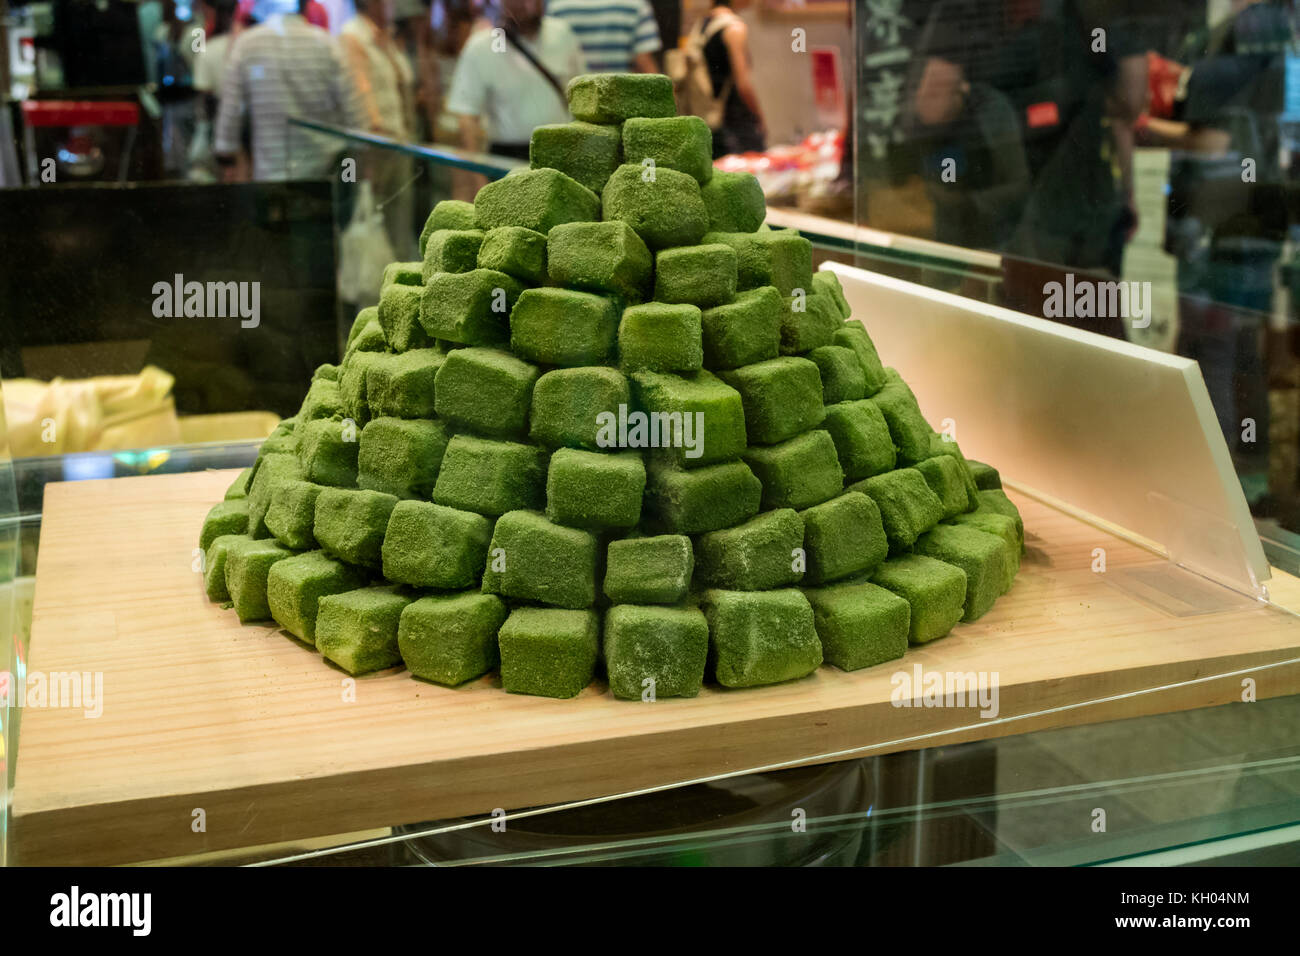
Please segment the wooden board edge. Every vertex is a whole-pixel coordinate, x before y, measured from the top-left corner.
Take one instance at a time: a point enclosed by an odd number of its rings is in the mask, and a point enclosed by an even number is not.
[[[512,810],[678,786],[720,775],[837,761],[1241,702],[1242,686],[1237,671],[1297,659],[1300,648],[1171,663],[1092,675],[1098,686],[1086,704],[1068,699],[1059,681],[1048,679],[1000,688],[1001,706],[1013,715],[985,723],[951,719],[952,709],[907,709],[908,735],[864,746],[862,727],[889,721],[895,708],[883,702],[632,736],[616,741],[585,741],[516,753],[502,753],[215,791],[158,796],[108,805],[86,805],[13,815],[9,854],[14,865],[113,865],[320,837],[378,827],[490,814],[496,808]],[[1300,663],[1283,663],[1257,684],[1258,700],[1300,693]],[[591,764],[612,766],[610,746],[618,747],[618,787],[591,775]],[[195,808],[203,808],[209,829],[197,834],[190,828]],[[739,750],[763,756],[740,766],[732,754]]]

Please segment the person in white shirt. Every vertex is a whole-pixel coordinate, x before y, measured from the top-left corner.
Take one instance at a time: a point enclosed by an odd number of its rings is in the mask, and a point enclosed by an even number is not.
[[[355,128],[366,128],[366,119],[357,90],[334,38],[323,30],[308,23],[291,0],[277,0],[281,10],[257,26],[240,33],[231,45],[223,79],[213,150],[228,169],[240,147],[242,114],[246,108],[251,126],[253,178],[257,180],[281,180],[289,178],[318,178],[330,174],[339,148],[339,140],[288,126],[291,117]]]
[[[486,151],[526,160],[532,131],[538,125],[568,122],[571,118],[563,90],[570,79],[587,71],[585,61],[577,36],[562,20],[542,15],[542,0],[502,0],[501,15],[495,26],[477,31],[465,44],[455,71],[446,107],[459,118],[461,146],[471,151]]]

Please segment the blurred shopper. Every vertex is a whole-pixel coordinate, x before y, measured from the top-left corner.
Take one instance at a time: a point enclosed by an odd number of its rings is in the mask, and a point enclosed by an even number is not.
[[[1181,60],[1191,65],[1180,97],[1175,98],[1172,123],[1165,130],[1180,148],[1172,155],[1165,247],[1178,259],[1179,319],[1178,353],[1197,360],[1249,500],[1254,501],[1267,490],[1269,408],[1264,343],[1265,326],[1272,312],[1276,269],[1288,228],[1287,199],[1280,159],[1285,66],[1291,31],[1282,3],[1237,2],[1230,14],[1208,31],[1192,38]]]
[[[920,154],[922,178],[934,208],[934,237],[939,241],[968,248],[1003,250],[1022,213],[1031,182],[1017,118],[1006,97],[985,83],[969,81],[959,53],[960,45],[954,31],[960,24],[943,24],[949,35],[945,42],[931,34],[911,110],[912,139]]]
[[[265,22],[240,34],[231,47],[217,117],[214,150],[229,170],[239,149],[242,116],[246,109],[251,127],[252,174],[254,179],[318,178],[329,174],[339,150],[338,140],[289,127],[290,116],[348,127],[366,127],[366,115],[337,43],[325,30],[309,25],[292,0],[279,0],[278,12],[270,13]]]
[[[586,68],[592,72],[632,72],[655,73],[659,71],[656,54],[663,48],[654,12],[648,0],[550,0],[546,7],[546,15],[565,21],[577,36],[586,60]]]
[[[340,35],[340,40],[352,77],[365,110],[370,131],[402,140],[410,140],[413,136],[414,118],[414,72],[409,61],[394,39],[389,13],[390,0],[356,0],[357,15],[345,24]]]
[[[408,143],[415,138],[414,71],[395,39],[389,14],[392,0],[357,0],[357,16],[347,22],[341,31],[340,42],[366,115],[369,131]],[[411,258],[416,252],[416,230],[413,219],[412,164],[407,156],[394,150],[372,149],[364,153],[362,175],[370,184],[380,206],[392,249],[399,258]]]
[[[432,139],[436,142],[459,144],[461,140],[459,117],[447,108],[447,99],[453,84],[454,74],[462,52],[469,38],[476,29],[492,27],[491,21],[483,18],[483,9],[478,0],[433,0],[430,41],[435,78],[433,112],[436,117]]]
[[[688,45],[700,51],[706,64],[714,96],[721,106],[721,122],[714,130],[713,143],[714,157],[735,153],[764,150],[766,146],[765,124],[753,80],[752,58],[749,49],[747,24],[733,11],[746,9],[753,0],[716,0],[713,6],[693,28],[688,38]]]
[[[217,175],[216,163],[212,148],[213,129],[219,105],[219,97],[233,35],[236,0],[209,0],[200,6],[206,22],[201,48],[195,54],[193,73],[193,86],[198,97],[196,130],[190,152],[190,178],[202,181],[214,181]]]
[[[532,129],[538,125],[567,122],[570,118],[564,89],[569,79],[586,71],[585,60],[577,38],[567,24],[557,18],[542,16],[542,0],[503,0],[495,27],[475,32],[466,43],[456,68],[447,108],[459,118],[461,147],[474,151],[487,151],[526,161]],[[461,198],[471,198],[475,183],[467,183]]]
[[[208,26],[205,30],[202,49],[197,52],[195,57],[193,86],[205,99],[204,113],[210,118],[215,118],[218,101],[233,35],[234,21],[236,10],[235,0],[209,0],[201,5],[208,13]]]

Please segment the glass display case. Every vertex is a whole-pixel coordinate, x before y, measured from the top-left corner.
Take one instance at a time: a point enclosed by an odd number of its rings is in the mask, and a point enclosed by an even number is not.
[[[688,240],[651,239],[644,221],[556,256],[567,223],[618,219],[610,186],[591,209],[557,176],[528,198],[557,222],[516,205],[526,162],[298,117],[288,122],[287,158],[331,156],[328,179],[257,183],[24,185],[0,190],[0,221],[34,223],[27,232],[0,229],[0,391],[0,691],[0,858],[17,865],[1109,866],[1294,864],[1300,860],[1300,576],[1290,233],[1260,211],[1290,208],[1288,112],[1274,103],[1276,162],[1257,162],[1260,189],[1218,191],[1181,179],[1206,116],[1123,112],[1129,70],[1198,72],[1176,45],[1218,11],[1190,17],[1168,4],[1133,21],[1068,2],[1073,30],[1099,22],[1110,52],[1094,62],[1038,15],[1006,22],[1001,4],[897,1],[824,11],[814,47],[846,58],[838,90],[848,122],[840,184],[767,195],[761,228],[702,228]],[[605,445],[547,438],[533,420],[545,378],[583,369],[624,380],[624,415],[646,410],[669,378],[737,395],[739,446],[698,464],[655,448],[640,471],[654,517],[601,524],[618,485],[583,485],[572,521],[561,511],[557,458],[596,459]],[[538,608],[580,631],[595,620],[587,671],[571,693],[503,678],[502,622]],[[695,614],[702,679],[676,696],[676,663],[629,693],[610,638],[612,607],[646,612],[639,667],[655,670],[654,641]],[[671,484],[743,461],[763,505],[717,524],[670,523]],[[618,598],[613,541],[684,540],[689,561],[671,600]],[[457,439],[483,456],[506,444],[528,455],[541,495],[474,509],[517,473],[473,468],[460,491],[436,488]],[[695,312],[696,365],[633,366],[635,309]],[[724,360],[720,312],[771,285],[781,302],[772,355]],[[651,280],[666,250],[695,245],[739,266],[727,293],[678,298]],[[890,464],[854,473],[831,406],[870,406],[887,438]],[[769,72],[805,75],[807,52],[775,44],[804,13],[765,7],[745,14]],[[782,432],[803,398],[793,385],[769,405],[745,367],[817,369],[816,415]],[[481,291],[457,277],[485,272],[486,231],[542,232],[550,264],[528,277],[519,235]],[[812,434],[834,448],[835,491],[800,498],[819,466],[764,461]],[[788,567],[763,577],[761,538],[735,532],[788,515],[799,523]],[[1167,251],[1166,196],[1193,195],[1205,233]],[[878,526],[882,554],[842,575],[821,570],[836,532],[855,548]],[[946,562],[935,530],[992,507],[1005,508]],[[330,598],[366,590],[374,604],[333,603],[338,633],[380,634],[331,652],[316,630]],[[1220,30],[1191,93],[1239,84]],[[569,295],[543,331],[519,331],[514,311],[539,293]],[[876,479],[911,470],[935,514],[917,518]],[[605,354],[581,354],[581,332],[592,301],[613,302]],[[812,296],[834,316],[824,341],[800,346],[802,299]],[[890,581],[881,566],[962,569],[956,607],[938,577]],[[775,602],[730,650],[718,630],[750,600]],[[819,510],[857,495],[875,517],[850,534]],[[491,222],[454,219],[486,183],[508,198]],[[818,279],[784,281],[779,249],[797,249]],[[516,554],[554,591],[504,584]],[[449,648],[470,661],[460,680],[427,679]],[[310,550],[326,563],[292,580],[273,566]],[[650,587],[660,557],[641,551],[627,593]],[[741,166],[718,160],[715,189],[749,187]],[[707,496],[714,517],[749,494],[742,482]],[[1233,130],[1259,127],[1260,102],[1235,100]],[[485,596],[501,619],[438,616]],[[842,352],[863,375],[830,401]],[[784,669],[804,633],[817,648],[812,667]],[[431,576],[435,560],[476,566],[467,580]],[[1094,307],[1133,282],[1132,313]],[[691,176],[651,161],[650,190]],[[1215,169],[1251,158],[1233,142],[1213,155]],[[694,208],[682,199],[657,228],[680,229]],[[456,236],[474,234],[471,262],[454,267]],[[455,324],[486,319],[500,327],[480,341]],[[402,572],[401,533],[425,556]],[[481,361],[489,371],[456,383],[454,367]],[[771,122],[810,137],[787,106]],[[1106,182],[1079,140],[1106,150]],[[1074,212],[1048,213],[1072,181]],[[555,597],[591,578],[590,598]],[[417,604],[435,651],[417,641]],[[899,633],[888,599],[909,609]],[[414,529],[393,533],[408,502]]]

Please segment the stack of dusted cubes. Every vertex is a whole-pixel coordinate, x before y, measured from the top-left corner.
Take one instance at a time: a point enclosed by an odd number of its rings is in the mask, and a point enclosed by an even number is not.
[[[423,260],[388,267],[378,306],[358,314],[341,365],[318,369],[299,414],[281,425],[203,525],[207,595],[231,603],[242,621],[272,620],[352,675],[402,665],[418,678],[454,686],[496,671],[506,692],[573,698],[602,673],[616,698],[635,700],[696,696],[706,682],[744,688],[806,677],[824,663],[848,671],[881,664],[982,615],[1012,586],[1023,547],[1023,527],[993,468],[970,460],[926,422],[909,387],[880,358],[832,272],[813,272],[811,244],[796,232],[766,227],[763,195],[754,176],[713,169],[709,128],[697,117],[676,115],[670,81],[660,75],[593,75],[576,78],[567,91],[575,122],[535,129],[529,168],[482,187],[474,203],[445,201],[432,210],[420,239]]]

